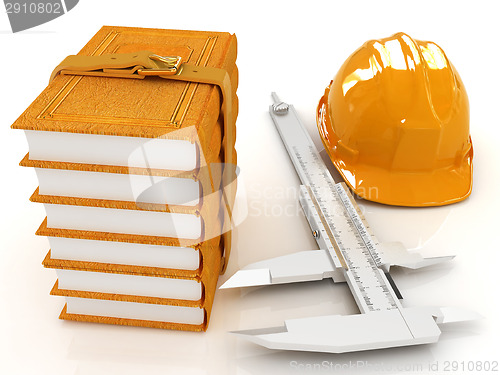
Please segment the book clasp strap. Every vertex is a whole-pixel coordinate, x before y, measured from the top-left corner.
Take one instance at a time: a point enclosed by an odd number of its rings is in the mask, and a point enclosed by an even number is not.
[[[127,53],[105,54],[97,56],[71,55],[65,58],[54,70],[51,75],[50,82],[59,74],[66,75],[80,75],[143,79],[149,75],[160,76],[165,76],[177,74],[182,63],[181,57],[177,56],[160,56],[149,51],[141,51],[133,53]]]

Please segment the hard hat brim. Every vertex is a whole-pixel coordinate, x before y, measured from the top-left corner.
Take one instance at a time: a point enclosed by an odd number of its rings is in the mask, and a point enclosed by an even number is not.
[[[399,173],[361,165],[356,165],[355,169],[351,169],[344,165],[342,161],[336,160],[331,156],[334,165],[350,188],[360,197],[372,201],[389,205],[418,207],[447,205],[464,200],[472,193],[472,162],[469,158],[460,168],[452,170],[447,169],[432,171],[432,173]]]

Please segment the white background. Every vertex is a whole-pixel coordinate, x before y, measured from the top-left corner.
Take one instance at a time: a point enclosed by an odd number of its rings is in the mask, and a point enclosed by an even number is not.
[[[499,154],[499,31],[497,2],[422,1],[414,2],[385,1],[345,2],[342,6],[331,2],[251,1],[110,1],[82,0],[70,13],[26,32],[11,34],[6,13],[0,14],[0,102],[1,108],[0,147],[2,168],[0,244],[0,374],[126,374],[131,373],[172,374],[254,374],[323,373],[347,372],[324,367],[310,369],[309,365],[364,363],[359,373],[391,373],[374,366],[403,370],[438,363],[442,371],[445,361],[500,361],[498,288],[499,284],[498,212]],[[239,203],[248,209],[248,216],[236,230],[229,268],[220,283],[249,262],[316,247],[293,192],[299,182],[267,112],[271,91],[276,90],[284,100],[295,105],[316,143],[320,144],[314,120],[315,107],[326,86],[348,55],[368,39],[381,38],[402,30],[417,39],[431,40],[439,44],[459,71],[467,89],[471,108],[471,131],[474,147],[474,186],[472,196],[462,203],[439,208],[413,209],[396,208],[362,202],[367,217],[380,241],[398,241],[427,255],[458,254],[452,263],[417,272],[397,271],[393,275],[409,306],[428,305],[456,306],[474,309],[486,317],[482,321],[445,327],[440,341],[434,345],[341,355],[273,351],[239,340],[226,331],[279,325],[286,319],[328,314],[353,314],[357,311],[346,285],[335,285],[329,281],[251,289],[218,291],[208,333],[190,333],[59,321],[63,298],[48,296],[56,274],[40,264],[49,246],[46,239],[33,235],[45,215],[42,206],[27,201],[37,184],[34,171],[17,166],[28,149],[23,133],[8,128],[47,84],[50,72],[66,55],[76,53],[102,25],[131,26],[236,32],[239,43],[238,64],[240,71],[237,151],[241,171]]]

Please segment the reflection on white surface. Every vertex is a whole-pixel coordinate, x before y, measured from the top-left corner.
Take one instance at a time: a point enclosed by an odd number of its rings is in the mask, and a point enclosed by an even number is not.
[[[356,200],[358,205],[378,240],[382,242],[402,242],[408,250],[428,251],[425,248],[444,226],[447,219],[453,209],[454,205],[449,205],[438,207],[427,207],[417,208],[392,206],[380,204],[363,199],[356,196]],[[327,166],[332,176],[336,182],[341,182],[342,178],[331,162],[326,152],[323,148],[320,155]],[[442,253],[437,253],[432,256],[444,255],[453,252],[442,250]]]
[[[394,207],[378,204],[364,200],[358,198],[357,202],[377,237],[381,242],[390,241],[398,241],[403,243],[408,250],[422,250],[438,234],[444,225],[453,208],[452,206],[432,207],[418,208],[398,207]],[[445,254],[436,254],[436,256],[441,255]]]
[[[265,287],[251,288],[242,291],[241,297],[244,301],[238,314],[239,318],[238,327],[233,329],[249,329],[282,326],[285,320],[335,314],[360,313],[346,284],[334,284],[330,279],[317,282],[311,282],[277,285]]]

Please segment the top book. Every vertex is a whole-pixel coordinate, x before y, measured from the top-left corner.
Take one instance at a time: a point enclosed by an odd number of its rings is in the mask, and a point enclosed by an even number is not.
[[[29,142],[39,132],[56,132],[128,137],[153,138],[190,141],[199,145],[206,158],[213,162],[224,148],[213,148],[213,135],[219,132],[222,100],[221,90],[215,85],[151,77],[143,79],[115,79],[106,77],[73,75],[57,75],[11,127],[26,130]],[[77,55],[92,56],[149,51],[160,56],[180,56],[183,62],[194,66],[220,68],[227,72],[231,82],[232,123],[226,125],[234,129],[237,110],[236,90],[238,74],[236,66],[236,36],[227,33],[133,28],[104,26]],[[42,153],[44,160],[70,161],[47,157]],[[222,128],[222,144],[227,141]],[[95,165],[101,161],[94,160]]]

